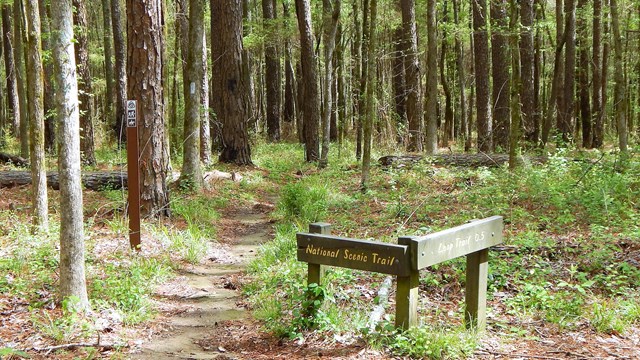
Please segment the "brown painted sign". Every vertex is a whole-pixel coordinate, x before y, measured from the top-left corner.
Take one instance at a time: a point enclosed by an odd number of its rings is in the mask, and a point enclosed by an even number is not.
[[[461,256],[473,253],[493,246],[502,243],[503,239],[502,233],[503,229],[503,222],[501,216],[494,216],[485,219],[473,221],[466,224],[424,236],[418,237],[402,237],[408,240],[413,254],[412,265],[414,269],[419,270],[432,265]]]
[[[408,246],[384,243],[382,242],[358,240],[327,235],[304,233],[297,233],[297,259],[308,263],[334,266],[382,273],[401,276],[408,276],[411,272]]]

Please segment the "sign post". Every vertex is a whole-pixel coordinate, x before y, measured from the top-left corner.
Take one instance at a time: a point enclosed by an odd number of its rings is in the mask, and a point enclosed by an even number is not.
[[[139,174],[138,145],[137,110],[137,100],[127,100],[126,104],[127,140],[127,165],[128,179],[127,184],[128,188],[129,218],[129,238],[131,248],[139,251],[141,242],[140,239],[140,197]]]

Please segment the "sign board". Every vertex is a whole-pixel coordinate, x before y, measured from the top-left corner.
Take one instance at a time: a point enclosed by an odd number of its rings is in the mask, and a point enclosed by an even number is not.
[[[411,247],[411,251],[414,255],[412,259],[412,265],[413,269],[418,270],[458,257],[479,251],[501,243],[503,239],[502,233],[503,229],[503,222],[501,216],[494,216],[485,219],[473,221],[469,223],[424,236],[418,237],[403,237],[403,239],[408,239]]]
[[[127,118],[127,127],[137,127],[137,101],[135,100],[127,100],[126,104]]]
[[[334,266],[369,271],[402,276],[408,276],[411,270],[407,246],[380,242],[351,239],[319,234],[297,233],[297,259],[308,263]]]

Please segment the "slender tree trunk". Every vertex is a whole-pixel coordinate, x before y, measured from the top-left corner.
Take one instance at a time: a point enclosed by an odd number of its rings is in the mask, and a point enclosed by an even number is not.
[[[248,120],[253,120],[256,125],[261,118],[261,103],[256,101],[257,96],[255,95],[260,87],[256,87],[252,75],[253,56],[249,50],[243,47],[242,52],[242,73],[245,90],[243,96],[246,98],[243,100],[245,108],[245,113]],[[243,26],[242,33],[243,37],[248,36],[251,32],[252,15],[249,0],[242,0],[242,10]]]
[[[574,0],[566,0],[564,5],[565,23],[565,27],[564,32],[566,49],[565,54],[563,98],[563,107],[559,109],[560,119],[558,125],[558,129],[562,136],[563,141],[570,142],[573,140],[574,117],[575,77],[576,51],[575,42],[575,28],[576,24],[575,13],[575,4]]]
[[[579,58],[578,71],[578,86],[580,122],[582,126],[582,146],[586,148],[591,148],[592,137],[591,126],[592,117],[589,94],[589,63],[590,61],[588,53],[588,29],[586,21],[587,9],[587,0],[578,0],[578,9],[580,9],[580,15],[577,19],[577,31],[579,35],[578,58]]]
[[[520,52],[518,49],[518,27],[525,24],[519,24],[517,19],[518,15],[516,0],[510,0],[511,13],[510,28],[512,34],[510,41],[512,52],[512,67],[511,108],[512,106],[511,115],[512,122],[510,130],[509,163],[510,170],[514,170],[517,165],[516,157],[518,151],[520,138],[522,137],[521,132],[521,100],[520,95],[522,91],[522,78],[520,72],[521,67]],[[522,42],[522,37],[519,38]]]
[[[466,134],[470,133],[469,117],[467,111],[466,80],[466,76],[463,44],[459,32],[455,32],[455,39],[456,67],[458,75],[458,80],[460,104],[460,117],[462,133],[463,133],[462,139],[464,143],[464,151],[469,152],[471,145],[471,138]],[[453,0],[454,14],[454,23],[459,27],[459,16],[460,0]]]
[[[361,37],[360,52],[360,71],[358,96],[358,111],[356,141],[356,159],[360,159],[362,156],[363,148],[363,130],[366,113],[365,104],[366,87],[368,78],[367,70],[369,71],[367,64],[368,59],[365,52],[368,45],[369,11],[369,0],[363,0]]]
[[[404,58],[407,101],[407,117],[409,125],[408,144],[407,150],[421,152],[423,149],[422,106],[420,92],[420,68],[417,54],[418,50],[417,45],[417,34],[415,16],[415,0],[401,0],[402,18],[402,24],[404,32],[405,49]]]
[[[292,63],[291,46],[291,42],[288,36],[285,40],[284,60],[285,80],[284,96],[283,117],[284,122],[290,124],[294,122],[295,118],[295,77]],[[286,28],[289,29],[290,25],[290,14],[289,5],[287,2],[283,2],[283,17]]]
[[[59,151],[58,163],[59,173],[60,195],[60,295],[62,299],[74,298],[72,303],[77,310],[89,310],[89,304],[86,287],[84,260],[84,237],[82,203],[82,194],[80,162],[80,137],[79,107],[75,60],[73,42],[73,26],[72,5],[70,0],[53,0],[51,6],[52,21],[54,58],[57,91],[56,96],[56,116],[59,127],[58,137]]]
[[[535,31],[534,46],[535,50],[534,61],[534,105],[533,122],[537,132],[534,136],[535,143],[531,145],[537,146],[540,142],[540,135],[542,123],[541,98],[541,79],[544,75],[544,54],[542,50],[543,42],[543,29],[537,26]],[[544,4],[543,0],[535,0],[534,4],[537,23],[542,23],[544,20]]]
[[[162,4],[160,0],[143,1],[139,0],[127,0],[127,18],[128,50],[127,78],[129,79],[127,92],[131,98],[138,101],[138,126],[140,150],[140,156],[141,215],[149,217],[161,217],[170,215],[168,187],[166,183],[169,169],[169,152],[165,138],[164,112],[162,78],[163,72],[162,54],[164,46],[162,28]],[[143,43],[147,46],[138,46]]]
[[[112,37],[111,12],[109,0],[101,0],[103,19],[103,36],[104,64],[106,87],[106,97],[104,105],[104,117],[107,119],[111,119],[113,112],[113,103],[115,99],[114,94],[114,79],[113,58],[112,60],[113,52]]]
[[[89,65],[89,49],[87,32],[88,28],[85,1],[81,0],[73,0],[73,5],[75,9],[74,16],[74,24],[78,30],[75,33],[75,48],[76,64],[78,68],[78,82],[80,107],[81,139],[81,150],[83,162],[89,165],[96,165],[94,146],[94,135],[92,118],[93,116],[92,95],[92,82]]]
[[[626,155],[628,144],[628,133],[626,113],[626,101],[624,73],[622,68],[623,58],[622,39],[620,29],[618,7],[618,0],[610,0],[611,29],[613,33],[614,49],[614,76],[615,80],[614,99],[615,115],[618,133],[618,145],[622,154]]]
[[[14,28],[13,36],[14,44],[13,48],[14,52],[15,70],[17,86],[17,93],[20,111],[19,124],[19,130],[20,150],[21,156],[25,158],[29,157],[29,137],[28,132],[29,124],[29,120],[27,104],[27,96],[25,86],[25,73],[24,68],[25,64],[24,57],[24,49],[23,45],[25,42],[23,38],[24,25],[25,19],[24,20],[23,4],[21,0],[14,0],[13,11]]]
[[[218,68],[217,77],[214,81],[217,89],[222,90],[219,94],[219,101],[220,111],[218,115],[222,123],[222,150],[219,158],[219,162],[232,163],[239,165],[251,165],[251,152],[247,129],[247,107],[245,103],[247,97],[246,93],[247,89],[243,75],[242,16],[242,4],[240,0],[229,1],[224,4],[216,0],[211,0],[211,12],[219,19],[215,22],[216,28],[212,28],[212,46],[216,48],[216,53],[221,53],[216,64]]]
[[[309,0],[295,0],[300,35],[301,49],[302,76],[304,89],[304,98],[303,109],[304,122],[303,122],[305,146],[305,160],[309,162],[317,161],[319,157],[319,143],[318,138],[319,116],[319,102],[318,85],[317,62],[314,51],[314,45],[313,28],[311,22],[311,12]]]
[[[13,35],[11,9],[11,4],[5,3],[2,7],[2,24],[3,38],[4,58],[6,82],[8,104],[7,108],[11,114],[11,133],[17,136],[19,133],[20,105],[18,95],[14,54],[13,45]]]
[[[525,137],[528,142],[534,144],[538,143],[539,133],[539,124],[536,123],[535,118],[536,109],[535,102],[534,69],[535,58],[534,39],[534,0],[522,0],[520,3],[521,25],[520,45],[521,87],[521,100],[522,104],[521,113],[522,117],[521,122]]]
[[[351,85],[352,93],[351,91],[353,120],[355,124],[356,134],[356,159],[360,160],[361,154],[361,118],[360,113],[364,110],[361,106],[361,90],[359,85],[362,77],[362,44],[363,34],[359,16],[360,12],[358,6],[361,0],[353,0],[352,5],[352,15],[354,19],[354,31],[351,49],[352,67]],[[364,1],[368,4],[368,0]]]
[[[114,131],[118,144],[122,144],[126,140],[125,121],[126,114],[125,105],[127,98],[127,84],[126,61],[126,45],[123,34],[121,8],[119,0],[111,0],[111,17],[113,33],[115,58],[115,66],[114,70],[115,76],[115,91],[116,95]]]
[[[510,75],[509,70],[510,66],[509,59],[509,45],[510,41],[508,33],[507,0],[490,0],[490,8],[492,25],[491,38],[492,66],[492,78],[493,82],[492,95],[494,131],[493,136],[493,141],[495,148],[499,147],[504,151],[508,151],[510,141],[511,107],[510,102],[511,90]],[[525,0],[522,2],[527,2],[532,0]]]
[[[445,102],[444,129],[442,139],[442,147],[449,147],[449,142],[454,136],[454,117],[452,96],[452,92],[446,74],[446,56],[448,52],[448,35],[444,29],[443,31],[442,38],[442,42],[440,54],[440,76],[443,90],[445,97]],[[443,12],[443,23],[448,23],[448,15],[447,2],[445,5]]]
[[[26,6],[27,26],[26,30],[27,38],[27,91],[30,120],[30,159],[32,182],[33,219],[38,231],[46,231],[48,227],[48,205],[44,140],[44,112],[43,99],[44,95],[43,84],[43,75],[41,51],[41,35],[40,20],[37,0],[26,0]]]
[[[296,68],[295,75],[296,79],[295,82],[297,85],[296,89],[297,105],[295,108],[296,112],[296,120],[297,118],[296,127],[297,135],[299,143],[304,144],[305,140],[304,139],[304,100],[305,102],[304,93],[305,87],[302,80],[302,61],[298,60],[296,64]]]
[[[328,163],[328,157],[330,142],[330,129],[331,131],[330,120],[332,111],[333,99],[331,88],[333,81],[333,56],[335,48],[335,43],[338,24],[340,14],[341,0],[323,0],[324,34],[324,61],[325,77],[323,85],[323,95],[322,126],[322,149],[318,167],[322,168],[326,167]]]
[[[397,118],[397,143],[401,145],[406,145],[405,137],[404,133],[408,127],[406,115],[405,79],[404,77],[405,71],[404,67],[403,54],[405,50],[403,46],[405,43],[403,40],[403,35],[404,33],[402,27],[398,27],[394,32],[394,51],[392,72],[392,76],[395,110]]]
[[[344,95],[344,47],[342,23],[339,21],[336,36],[336,46],[335,53],[333,57],[334,79],[334,97],[330,133],[330,141],[335,142],[339,140],[340,136],[340,132],[343,127],[344,121],[345,120],[344,113],[345,100]]]
[[[437,31],[436,8],[436,0],[427,0],[427,74],[425,111],[426,117],[426,128],[425,145],[424,149],[427,154],[433,154],[437,152],[438,142],[437,143],[438,115],[438,74],[437,63],[438,59],[437,46]]]
[[[603,136],[604,137],[605,120],[607,116],[607,105],[609,96],[607,91],[608,87],[608,82],[609,66],[611,47],[610,20],[610,16],[607,12],[604,17],[603,26],[603,42],[601,75],[602,113],[600,117],[601,123],[596,125],[597,127],[601,127]],[[607,8],[611,2],[608,0],[604,0],[603,4]],[[602,147],[604,144],[604,138],[602,138]]]
[[[202,54],[201,95],[201,106],[200,113],[201,111],[200,138],[200,159],[204,165],[208,165],[212,163],[211,148],[211,136],[210,113],[209,115],[210,108],[209,85],[207,52],[206,39],[206,34],[204,30],[202,36],[203,50]]]
[[[264,21],[264,25],[268,38],[265,44],[265,68],[266,102],[266,108],[267,140],[271,142],[278,142],[280,138],[280,60],[278,54],[275,38],[276,25],[275,21],[276,15],[276,11],[272,0],[262,0],[262,5]]]
[[[473,31],[475,76],[476,88],[476,98],[477,120],[476,119],[478,141],[477,146],[479,152],[490,152],[493,150],[492,137],[492,117],[490,103],[489,62],[489,51],[487,21],[487,11],[486,0],[472,0],[473,16]]]
[[[592,66],[593,80],[592,98],[594,123],[592,143],[592,147],[599,148],[603,146],[603,137],[604,133],[603,120],[604,110],[603,112],[602,73],[602,0],[594,0],[593,5],[593,20],[592,24],[593,30],[592,38],[593,44],[593,49],[591,62]]]
[[[564,64],[562,60],[562,56],[565,42],[565,38],[563,32],[563,23],[562,0],[556,0],[556,46],[554,60],[554,70],[550,96],[545,116],[545,122],[542,131],[542,139],[541,143],[544,147],[548,142],[552,127],[552,121],[555,109],[557,113],[556,122],[558,129],[560,128],[559,122],[561,118],[560,113],[563,108],[564,99],[563,82]]]
[[[43,58],[43,74],[44,96],[43,100],[45,135],[45,150],[49,153],[54,153],[56,145],[56,138],[54,113],[55,101],[54,97],[55,91],[53,82],[54,76],[54,67],[51,58]],[[39,10],[41,25],[41,30],[42,34],[51,34],[48,8],[45,0],[39,0],[38,6]],[[51,36],[52,35],[41,37],[42,51],[48,53],[52,53]]]
[[[367,188],[368,184],[371,158],[371,149],[372,127],[374,119],[374,113],[375,73],[374,69],[370,68],[367,72],[368,76],[366,91],[366,119],[364,123],[363,134],[364,135],[361,186],[363,190]],[[368,31],[367,56],[367,60],[366,67],[373,67],[376,62],[375,54],[376,46],[376,33],[375,33],[377,13],[377,0],[370,0],[370,19]]]
[[[188,47],[184,49],[187,53],[186,72],[187,77],[183,79],[187,85],[188,91],[184,94],[185,100],[184,140],[183,147],[183,165],[180,179],[180,183],[187,183],[198,191],[203,185],[203,181],[200,163],[200,135],[201,113],[202,75],[202,66],[204,47],[203,41],[204,35],[204,0],[189,0],[189,10]]]

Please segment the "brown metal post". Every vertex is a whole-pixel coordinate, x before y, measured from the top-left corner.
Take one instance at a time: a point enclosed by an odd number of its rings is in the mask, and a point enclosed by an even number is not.
[[[127,184],[128,188],[129,216],[129,238],[131,248],[139,251],[141,243],[140,236],[140,197],[139,174],[139,168],[137,114],[137,100],[127,100],[127,165],[128,179]]]

